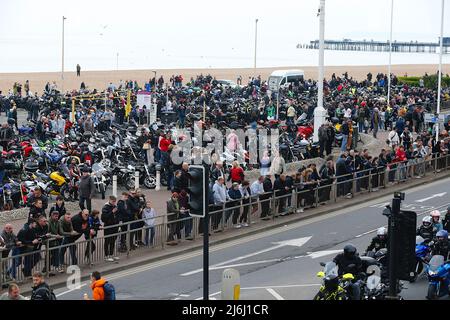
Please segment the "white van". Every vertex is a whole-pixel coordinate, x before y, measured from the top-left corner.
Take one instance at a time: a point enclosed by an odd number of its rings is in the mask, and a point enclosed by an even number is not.
[[[270,90],[274,92],[278,92],[279,88],[282,87],[288,86],[290,83],[294,83],[296,81],[303,81],[304,77],[304,71],[302,70],[275,70],[269,77],[268,82],[269,86],[269,90]]]

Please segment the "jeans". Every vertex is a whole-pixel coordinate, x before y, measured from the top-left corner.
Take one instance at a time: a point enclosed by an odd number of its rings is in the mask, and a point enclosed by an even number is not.
[[[341,152],[342,151],[346,151],[347,149],[348,135],[344,135],[343,133],[342,138]]]
[[[39,249],[31,249],[33,250],[29,250],[25,251],[29,254],[24,257],[24,276],[29,278],[32,274],[32,270],[34,267],[39,261],[41,257]],[[30,253],[32,252],[34,252],[35,253]]]
[[[64,263],[64,258],[66,251],[67,248],[69,248],[69,250],[71,258],[72,265],[77,265],[76,247],[74,244],[74,239],[71,237],[65,237],[63,240],[61,245],[63,246],[66,245],[71,244],[73,245],[62,247],[59,252],[60,264],[61,265],[65,264]]]
[[[361,133],[363,132],[365,128],[364,127],[364,122],[358,122],[358,132]]]
[[[183,225],[184,223],[185,237],[187,237],[191,236],[192,228],[192,219],[188,213],[184,213],[186,214],[180,214],[180,219],[186,219],[181,222]]]
[[[166,166],[168,164],[169,156],[168,152],[162,152],[161,150],[161,156],[159,162],[162,166]]]
[[[17,273],[17,269],[22,263],[22,257],[17,257],[12,259],[12,263],[10,268],[8,269],[8,273],[12,278],[16,278]],[[11,257],[13,257],[21,254],[21,251],[19,247],[14,247],[12,250]]]
[[[3,181],[5,174],[5,170],[0,170],[0,185],[3,185]]]
[[[145,232],[144,244],[147,246],[153,245],[154,241],[155,232],[155,228],[153,226],[146,229]]]
[[[104,248],[105,257],[113,256],[114,252],[115,244],[117,236],[115,236],[105,235]]]

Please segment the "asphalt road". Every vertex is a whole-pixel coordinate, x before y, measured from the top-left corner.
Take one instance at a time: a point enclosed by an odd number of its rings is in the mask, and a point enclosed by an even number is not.
[[[364,251],[378,227],[387,225],[387,218],[381,214],[383,206],[391,201],[391,196],[358,205],[349,207],[324,215],[211,247],[210,252],[210,285],[209,290],[211,299],[220,299],[222,271],[226,268],[236,268],[240,273],[242,300],[254,299],[261,300],[277,299],[296,300],[303,299],[310,300],[318,290],[320,279],[316,278],[316,273],[321,270],[319,262],[331,260],[347,243],[353,243],[360,252]],[[107,275],[107,279],[115,285],[118,299],[181,299],[186,300],[202,299],[202,251],[198,250],[180,256],[116,273]],[[432,208],[445,209],[450,202],[450,190],[450,178],[429,184],[406,190],[406,199],[401,206],[419,213],[418,222]],[[406,299],[425,299],[427,287],[427,278],[420,278],[416,283],[405,283],[407,288],[400,294]],[[82,283],[82,288],[73,290],[63,289],[54,290],[59,299],[81,299],[84,293],[91,295],[88,283]]]

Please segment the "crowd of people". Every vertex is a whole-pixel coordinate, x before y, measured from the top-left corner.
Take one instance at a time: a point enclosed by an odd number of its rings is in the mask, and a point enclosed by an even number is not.
[[[337,196],[351,197],[362,189],[375,189],[387,183],[412,177],[421,177],[430,161],[436,159],[437,170],[446,166],[439,156],[447,155],[450,148],[448,134],[450,121],[446,123],[436,140],[436,126],[425,121],[425,113],[436,100],[436,92],[422,87],[393,86],[391,101],[385,101],[387,76],[380,73],[372,83],[372,74],[360,83],[344,73],[343,77],[332,76],[331,80],[324,81],[325,103],[328,113],[327,122],[319,130],[319,150],[326,163],[319,167],[313,163],[293,173],[287,172],[285,159],[278,153],[260,159],[260,177],[251,182],[241,163],[234,161],[229,167],[219,160],[212,163],[209,187],[209,199],[212,229],[217,232],[223,230],[219,226],[230,221],[235,228],[249,227],[251,217],[259,213],[263,221],[275,216],[291,214],[330,200],[333,182],[337,181]],[[29,217],[22,229],[15,233],[10,224],[5,225],[1,238],[3,258],[26,253],[25,259],[15,259],[4,269],[10,279],[15,279],[20,266],[25,277],[31,277],[34,268],[39,261],[41,246],[48,241],[51,253],[49,271],[64,272],[64,266],[78,263],[75,242],[79,239],[93,239],[103,232],[105,262],[118,261],[117,251],[135,250],[138,246],[151,246],[154,242],[157,213],[152,204],[139,190],[123,193],[120,200],[111,195],[101,210],[92,207],[93,188],[89,170],[80,173],[79,198],[80,212],[68,212],[60,196],[50,210],[47,196],[37,187],[28,198]],[[221,85],[210,75],[190,79],[189,86],[183,86],[183,76],[171,76],[170,85],[164,87],[164,77],[150,79],[143,87],[155,94],[159,120],[165,117],[162,108],[174,110],[178,128],[186,128],[189,114],[197,114],[198,108],[208,105],[208,116],[204,126],[217,127],[225,121],[231,128],[273,125],[296,136],[296,131],[289,131],[292,124],[313,118],[317,82],[310,80],[292,83],[280,92],[279,98],[268,92],[267,82],[258,77],[250,79],[246,86],[233,88]],[[141,89],[136,81],[126,81],[116,86],[112,84],[108,87],[110,97],[107,101],[86,99],[77,104],[75,119],[82,133],[112,131],[119,142],[121,138],[113,124],[134,121],[145,128],[137,141],[147,162],[159,162],[165,170],[168,189],[171,193],[166,212],[168,224],[167,245],[177,245],[181,239],[192,240],[194,227],[189,215],[188,197],[189,163],[173,164],[170,154],[177,141],[173,138],[167,121],[160,126],[148,122],[143,109],[133,101],[131,109],[127,111],[126,97],[119,94],[124,88],[136,92]],[[2,96],[0,91],[1,110],[14,120],[15,129],[6,123],[0,131],[0,137],[4,150],[8,150],[8,142],[17,131],[17,103],[28,111],[28,119],[36,121],[36,134],[44,139],[47,132],[63,135],[74,125],[70,120],[71,98],[81,93],[75,92],[42,100],[35,95],[29,97],[27,82],[25,99],[14,99],[21,96],[20,86],[16,85],[11,95]],[[388,132],[387,147],[378,155],[371,155],[367,149],[355,150],[351,142],[353,131],[372,133],[376,139],[379,130]],[[275,119],[276,99],[283,101],[279,119]],[[88,258],[96,249],[92,241],[84,253]],[[336,158],[332,156],[332,145],[337,145],[342,153]],[[48,84],[45,95],[53,95],[57,87]],[[93,158],[85,155],[81,161],[90,164]],[[147,148],[152,148],[153,160],[147,157]],[[443,98],[448,100],[448,89],[443,89]],[[271,207],[273,195],[277,199]],[[336,143],[338,133],[342,139]],[[65,259],[67,249],[70,259]],[[355,186],[352,181],[358,178]],[[298,195],[292,198],[293,191]]]

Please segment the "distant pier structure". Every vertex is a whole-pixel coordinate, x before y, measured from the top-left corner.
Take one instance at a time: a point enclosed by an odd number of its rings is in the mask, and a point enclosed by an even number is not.
[[[347,39],[341,40],[325,40],[324,43],[326,50],[364,51],[383,52],[389,52],[389,41],[384,42],[371,40],[370,41],[362,40],[362,41]],[[420,42],[416,41],[406,42],[398,42],[396,41],[392,42],[392,52],[413,53],[438,53],[440,44],[439,45],[439,39],[437,43],[429,42]],[[319,40],[314,40],[307,44],[298,44],[296,48],[311,49],[319,49]],[[450,37],[443,37],[443,53],[445,54],[450,53]]]

